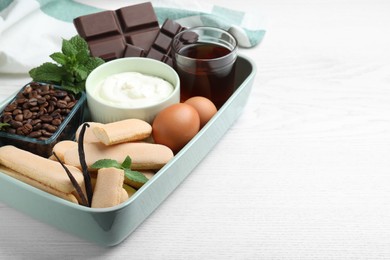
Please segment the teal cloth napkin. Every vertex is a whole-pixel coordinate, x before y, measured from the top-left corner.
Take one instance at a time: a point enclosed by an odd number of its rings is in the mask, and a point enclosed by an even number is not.
[[[76,17],[109,9],[114,10],[121,7],[135,4],[140,2],[130,0],[126,1],[100,0],[101,1],[83,0],[78,1],[72,0],[0,0],[0,73],[27,73],[30,69],[48,61],[50,54],[60,49],[62,38],[67,39],[77,34],[72,22]],[[187,27],[202,26],[215,26],[231,32],[237,40],[240,47],[250,48],[259,44],[266,34],[259,16],[252,15],[225,7],[211,5],[191,0],[167,0],[165,1],[152,1],[155,12],[161,25],[168,18],[172,19]]]

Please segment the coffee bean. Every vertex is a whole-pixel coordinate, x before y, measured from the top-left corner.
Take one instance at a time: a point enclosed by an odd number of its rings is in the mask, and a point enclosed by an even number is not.
[[[50,113],[52,113],[54,111],[55,107],[54,105],[49,104],[48,109],[47,107],[47,112]]]
[[[61,114],[66,115],[70,113],[70,109],[64,108],[66,109],[62,109],[61,112]]]
[[[58,109],[54,111],[50,114],[53,118],[54,119],[58,119],[56,118],[62,119],[61,110]]]
[[[38,118],[42,120],[42,121],[47,123],[52,121],[53,119],[53,117],[49,115],[43,115]]]
[[[39,111],[39,107],[35,106],[34,107],[30,107],[30,111],[33,112]]]
[[[47,114],[47,109],[44,107],[39,107],[39,111],[42,115]]]
[[[67,106],[67,102],[63,100],[59,100],[58,102],[57,100],[56,106],[59,108],[66,108]]]
[[[42,123],[42,128],[44,129],[48,129],[46,128],[50,126],[50,124],[48,123]]]
[[[30,86],[32,85],[28,86],[26,86],[23,92],[24,93],[28,94],[29,93],[34,89]]]
[[[59,126],[62,122],[62,120],[58,118],[54,118],[56,119],[53,119],[52,124],[55,126]]]
[[[10,120],[12,121],[9,121],[9,123],[12,127],[16,129],[23,126],[23,123],[19,121],[14,120]]]
[[[50,125],[46,127],[46,130],[51,133],[54,133],[57,129],[57,127],[53,125]]]
[[[39,119],[35,119],[33,120],[32,120],[31,124],[34,126],[42,122],[43,121]]]
[[[17,104],[13,103],[10,104],[4,108],[4,111],[8,112],[12,112],[13,111],[17,108]]]
[[[37,98],[37,100],[38,104],[42,105],[43,104],[47,101],[46,100],[44,97],[41,97]]]
[[[36,90],[32,90],[28,95],[28,98],[30,98],[28,99],[35,98],[38,96],[38,92]]]
[[[54,134],[45,130],[41,130],[42,135],[45,137],[50,137]]]
[[[21,98],[16,99],[16,103],[19,105],[23,104],[23,103],[27,102],[28,99],[27,99],[23,97]]]
[[[29,109],[30,107],[29,103],[28,102],[24,102],[26,103],[23,103],[22,108],[25,109]]]
[[[37,106],[38,102],[37,98],[33,97],[34,98],[30,98],[28,101],[28,103],[30,106],[31,107]]]
[[[38,138],[42,136],[42,132],[40,131],[35,131],[31,132],[28,136],[34,138]]]
[[[46,92],[50,90],[50,85],[44,85],[40,87],[40,88],[42,92]]]
[[[46,100],[44,103],[40,104],[40,107],[44,107],[45,108],[49,106],[49,104]]]
[[[31,124],[26,124],[18,128],[17,129],[16,131],[22,135],[27,135],[31,132],[33,128]]]
[[[12,115],[16,116],[17,115],[22,113],[22,110],[18,109],[14,109],[16,110],[12,111]]]
[[[17,121],[22,122],[23,120],[23,114],[17,114],[14,119]]]
[[[31,111],[26,109],[24,110],[23,111],[23,116],[25,119],[29,119],[32,118],[33,115]]]
[[[68,102],[67,107],[69,109],[71,109],[75,106],[76,102],[77,101],[70,101],[72,102]]]
[[[35,118],[33,119],[37,119],[38,117],[38,120],[41,116],[45,115],[45,112],[43,111],[37,111],[39,112],[34,112],[32,113],[36,113]]]
[[[2,119],[2,122],[7,123],[9,123],[12,119],[13,121],[13,119],[12,115],[8,114],[6,115],[4,115]]]
[[[33,126],[33,130],[36,131],[42,129],[42,125],[39,121],[39,123],[37,123],[34,125]]]

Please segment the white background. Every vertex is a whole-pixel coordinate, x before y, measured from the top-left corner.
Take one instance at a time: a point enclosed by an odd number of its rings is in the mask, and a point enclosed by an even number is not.
[[[231,1],[213,0],[208,2],[240,10],[263,14],[267,20],[267,35],[259,47],[239,51],[256,61],[257,73],[252,92],[243,114],[209,154],[165,202],[124,242],[113,248],[102,248],[32,219],[0,203],[0,259],[193,259],[390,259],[390,36],[390,2],[386,0],[347,1],[325,0],[252,0]],[[1,100],[16,90],[14,86],[4,85],[0,90]]]

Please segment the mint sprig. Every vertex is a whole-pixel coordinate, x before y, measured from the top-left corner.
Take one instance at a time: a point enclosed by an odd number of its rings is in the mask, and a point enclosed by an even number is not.
[[[11,125],[7,123],[0,123],[0,130],[2,130],[7,127]]]
[[[87,42],[82,38],[77,35],[68,40],[64,39],[63,38],[61,52],[56,52],[50,55],[50,58],[56,63],[50,62],[46,62],[39,66],[30,70],[29,73],[34,82],[36,81],[55,84],[61,86],[65,89],[71,91],[76,94],[85,90],[85,81],[92,70],[104,63],[104,60],[100,58],[91,56],[89,50]]]
[[[137,171],[131,170],[131,163],[132,163],[131,159],[128,155],[122,163],[120,163],[115,160],[109,159],[102,159],[97,161],[91,165],[91,168],[98,169],[105,168],[109,168],[111,167],[120,169],[124,170],[125,176],[127,178],[133,181],[140,183],[145,183],[149,180],[143,174]]]

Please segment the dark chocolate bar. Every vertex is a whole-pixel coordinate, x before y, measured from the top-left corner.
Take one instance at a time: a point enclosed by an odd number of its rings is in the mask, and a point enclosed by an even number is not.
[[[75,18],[73,22],[79,35],[87,41],[91,52],[91,55],[102,58],[106,61],[122,57],[135,56],[145,56],[153,42],[159,32],[159,26],[157,18],[151,3],[147,2],[145,3],[124,7],[114,11],[104,11]]]

